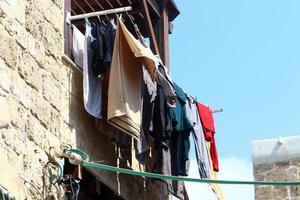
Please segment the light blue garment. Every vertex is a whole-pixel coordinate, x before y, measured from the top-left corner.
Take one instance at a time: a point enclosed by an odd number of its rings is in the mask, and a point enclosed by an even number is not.
[[[192,135],[194,140],[197,163],[200,177],[203,178],[210,178],[210,168],[207,149],[206,147],[206,143],[199,115],[196,105],[193,99],[189,98],[188,99],[186,105],[187,116],[193,125]]]
[[[85,24],[86,28],[84,44],[83,68],[83,92],[84,106],[87,112],[94,117],[99,119],[102,118],[101,112],[102,108],[102,81],[101,79],[94,76],[92,69],[92,60],[93,52],[90,47],[91,41],[95,39],[91,34],[91,28],[92,28],[90,23],[86,18],[86,22]]]

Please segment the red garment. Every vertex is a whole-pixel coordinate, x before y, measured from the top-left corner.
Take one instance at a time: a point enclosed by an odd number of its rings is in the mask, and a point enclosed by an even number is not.
[[[204,134],[205,140],[211,143],[210,148],[210,152],[213,165],[213,170],[217,172],[219,171],[218,157],[216,144],[214,135],[215,133],[214,121],[212,113],[210,108],[198,102],[196,103],[197,105],[198,111]]]

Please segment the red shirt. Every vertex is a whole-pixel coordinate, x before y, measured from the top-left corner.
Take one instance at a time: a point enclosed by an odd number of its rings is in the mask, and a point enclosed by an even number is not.
[[[215,132],[214,121],[212,113],[210,108],[198,102],[196,103],[197,105],[198,111],[204,134],[205,140],[211,143],[210,148],[210,152],[213,166],[213,170],[217,172],[219,171],[218,157],[215,139],[214,136]]]

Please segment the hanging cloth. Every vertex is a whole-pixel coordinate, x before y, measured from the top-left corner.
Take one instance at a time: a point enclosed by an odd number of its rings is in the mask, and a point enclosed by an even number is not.
[[[73,39],[72,52],[72,56],[75,64],[82,69],[83,67],[83,62],[84,50],[84,46],[85,36],[78,30],[76,26],[72,25],[73,31]]]
[[[210,153],[212,161],[213,166],[213,170],[217,172],[219,171],[218,157],[216,143],[214,135],[215,133],[214,121],[212,113],[210,108],[198,102],[196,102],[201,121],[203,129],[204,134],[206,141],[210,142]]]
[[[141,85],[143,73],[142,70],[142,66],[145,66],[153,81],[157,70],[158,60],[151,50],[142,45],[127,29],[121,20],[118,18],[117,25],[117,29],[115,39],[113,55],[111,66],[108,93],[108,110],[107,114],[109,123],[114,126],[133,137],[139,139],[141,123]]]
[[[213,169],[213,162],[211,158],[210,151],[211,147],[211,143],[210,142],[206,142],[206,146],[208,154],[210,166],[210,179],[214,180],[218,180],[217,177],[217,171],[216,173]],[[219,184],[215,183],[211,183],[210,186],[213,191],[215,194],[218,200],[224,200],[224,195],[222,190]]]
[[[92,29],[90,22],[86,19],[85,27],[86,26],[84,45],[83,67],[83,94],[84,106],[87,112],[94,117],[99,119],[102,118],[101,112],[102,106],[102,83],[101,79],[98,78],[94,76],[92,68],[92,64],[93,52],[90,47],[91,45],[91,41],[96,39],[91,35],[91,27]]]
[[[210,178],[210,167],[207,149],[203,131],[199,116],[199,115],[196,104],[195,104],[194,100],[189,97],[187,99],[186,108],[188,117],[191,122],[193,126],[193,127],[192,131],[191,131],[195,146],[196,157],[198,168],[199,174],[201,178]]]

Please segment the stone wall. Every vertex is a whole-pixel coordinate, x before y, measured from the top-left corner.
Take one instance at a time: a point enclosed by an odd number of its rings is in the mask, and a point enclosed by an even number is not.
[[[50,159],[52,150],[60,150],[62,144],[70,144],[74,148],[82,149],[89,154],[91,159],[96,161],[103,160],[105,164],[116,165],[120,158],[114,146],[109,142],[108,138],[95,129],[94,120],[84,111],[82,99],[82,73],[73,67],[72,63],[63,60],[63,0],[17,0],[17,4],[12,6],[5,1],[1,0],[0,5],[0,156],[6,167],[1,168],[0,185],[6,185],[18,199],[41,199],[38,193],[47,196],[48,191],[48,173],[43,168]],[[102,171],[93,170],[94,174],[110,187],[126,199],[166,199],[166,191],[164,187],[160,186],[151,187],[145,190],[143,180],[139,178]],[[59,190],[51,190],[56,198],[60,199]],[[29,184],[23,184],[23,178],[35,185],[36,190]],[[16,185],[15,189],[8,185]]]
[[[291,137],[289,138],[283,138],[267,140],[253,142],[253,163],[254,177],[256,181],[300,181],[300,160],[299,141],[300,137]],[[255,186],[255,200],[300,200],[300,186]]]

